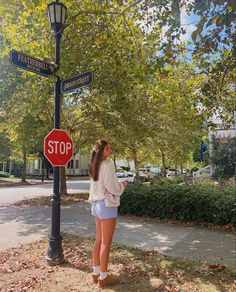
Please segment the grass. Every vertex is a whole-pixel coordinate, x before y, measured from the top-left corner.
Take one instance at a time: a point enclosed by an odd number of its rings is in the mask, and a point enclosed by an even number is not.
[[[47,250],[48,243],[47,238],[15,248],[11,248],[4,252],[0,252],[0,291],[30,291],[34,292],[94,291],[126,291],[130,292],[171,291],[184,291],[188,292],[197,291],[235,291],[236,287],[235,275],[235,271],[220,265],[211,265],[184,259],[176,259],[164,256],[156,252],[145,252],[138,249],[131,248],[118,244],[113,244],[110,259],[110,270],[116,274],[121,275],[121,283],[113,288],[100,289],[98,285],[91,283],[91,258],[92,240],[87,238],[72,235],[64,234],[63,245],[64,253],[66,261],[63,265],[51,267],[46,262],[44,257]]]

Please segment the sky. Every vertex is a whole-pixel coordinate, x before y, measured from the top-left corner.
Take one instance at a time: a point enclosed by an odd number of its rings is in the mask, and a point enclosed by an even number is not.
[[[191,41],[191,36],[192,32],[196,29],[196,25],[197,23],[200,19],[200,17],[192,13],[191,15],[188,15],[185,9],[183,8],[182,7],[180,18],[181,26],[186,30],[186,34],[182,34],[180,39],[182,40],[180,41]]]
[[[180,17],[180,21],[181,25],[186,31],[186,33],[181,35],[180,40],[181,42],[192,41],[191,34],[196,30],[196,26],[200,19],[200,17],[199,16],[192,13],[189,16],[185,9],[186,8],[182,7]],[[169,27],[168,26],[164,26],[162,29],[162,34],[164,40],[165,38],[164,36]]]

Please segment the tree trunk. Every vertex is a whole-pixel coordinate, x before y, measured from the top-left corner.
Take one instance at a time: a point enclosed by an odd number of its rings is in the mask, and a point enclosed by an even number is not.
[[[127,159],[127,164],[130,172],[130,164],[128,160]]]
[[[65,167],[60,167],[60,195],[67,195],[67,191],[66,178],[65,171]]]
[[[46,179],[49,179],[49,174],[50,168],[48,167],[46,167]]]
[[[41,181],[44,182],[45,174],[45,169],[44,171],[45,168],[44,157],[41,157],[42,167],[42,171],[41,169],[42,173],[40,174],[41,176]]]
[[[26,172],[27,160],[27,156],[25,151],[23,151],[23,157],[22,172],[22,176],[21,180],[24,184],[26,181]]]
[[[175,176],[177,176],[177,170],[178,164],[177,163],[177,159],[175,159]]]
[[[161,150],[162,165],[163,171],[163,176],[166,177],[166,168],[165,159],[165,155],[163,151]]]
[[[183,157],[181,155],[180,165],[181,171],[181,175],[183,175]]]
[[[46,179],[49,179],[50,171],[51,167],[52,167],[50,163],[48,161],[46,157],[44,159],[45,163],[46,173]]]
[[[139,179],[139,173],[138,166],[139,168],[138,162],[136,150],[133,150],[133,158],[135,170],[135,180],[138,181]]]

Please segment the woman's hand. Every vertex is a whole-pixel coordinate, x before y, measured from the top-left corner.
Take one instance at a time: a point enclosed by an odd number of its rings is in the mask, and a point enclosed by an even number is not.
[[[124,187],[124,189],[125,189],[127,185],[127,181],[122,181],[122,183]]]

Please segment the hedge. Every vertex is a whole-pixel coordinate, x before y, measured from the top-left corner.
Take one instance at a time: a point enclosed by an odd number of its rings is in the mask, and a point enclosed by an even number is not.
[[[177,185],[169,184],[154,186],[147,186],[140,183],[128,184],[125,192],[121,197],[121,204],[119,208],[120,214],[128,214],[132,215],[154,217],[162,219],[173,219],[185,221],[207,222],[217,224],[229,224],[236,225],[236,197],[234,189],[222,189],[215,187],[206,187],[191,185]]]

